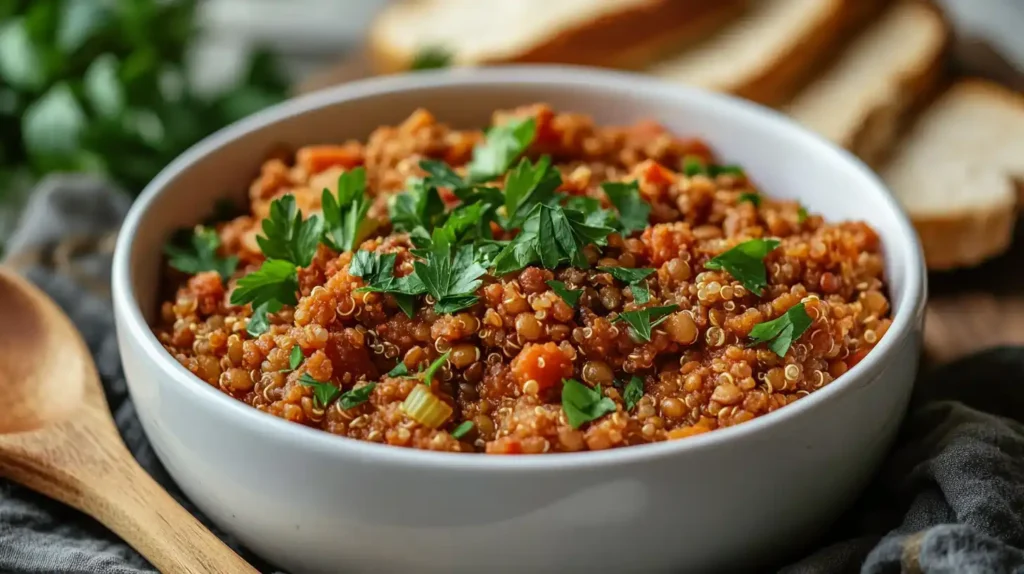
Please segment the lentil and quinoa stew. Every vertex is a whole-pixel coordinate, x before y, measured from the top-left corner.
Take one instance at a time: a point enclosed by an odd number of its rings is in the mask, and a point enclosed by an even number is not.
[[[495,114],[491,130],[454,130],[420,109],[397,127],[380,127],[364,142],[307,147],[268,158],[250,188],[247,214],[196,227],[167,247],[170,286],[156,331],[164,347],[198,378],[239,400],[274,416],[354,439],[422,449],[503,454],[597,450],[681,438],[748,421],[796,401],[834,381],[869,353],[891,325],[879,237],[863,222],[827,223],[796,203],[762,196],[739,166],[719,165],[704,142],[674,136],[653,122],[623,127],[596,126],[588,117],[535,105]]]

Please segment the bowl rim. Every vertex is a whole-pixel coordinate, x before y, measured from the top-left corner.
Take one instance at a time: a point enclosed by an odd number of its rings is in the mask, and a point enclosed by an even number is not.
[[[818,409],[871,380],[888,364],[922,321],[927,290],[923,252],[911,222],[881,179],[856,157],[776,111],[736,97],[658,80],[641,74],[562,65],[513,65],[428,71],[371,78],[324,89],[277,104],[226,127],[203,139],[168,164],[145,188],[128,212],[117,238],[112,270],[112,297],[120,337],[135,339],[150,363],[183,390],[223,414],[224,424],[241,426],[255,438],[261,436],[321,455],[368,460],[403,467],[456,469],[483,473],[574,470],[623,465],[666,458],[721,447],[768,431],[810,410]],[[887,244],[887,257],[895,257],[906,265],[906,277],[901,289],[901,306],[883,340],[860,362],[833,383],[790,405],[741,424],[686,438],[606,450],[513,457],[426,451],[339,437],[264,413],[223,393],[195,377],[162,347],[143,315],[134,293],[130,263],[136,229],[154,202],[179,173],[204,156],[256,130],[322,107],[342,105],[349,100],[419,89],[504,85],[577,86],[610,92],[623,83],[668,101],[685,100],[697,107],[725,107],[742,122],[760,122],[816,150],[821,158],[847,165],[866,191],[875,195],[895,217],[899,239],[896,245]]]

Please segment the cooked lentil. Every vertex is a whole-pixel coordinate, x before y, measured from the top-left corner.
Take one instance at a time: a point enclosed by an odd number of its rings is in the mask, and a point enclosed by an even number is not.
[[[377,128],[367,141],[308,147],[266,159],[248,192],[248,214],[217,224],[221,256],[238,256],[239,268],[226,282],[214,271],[188,275],[168,268],[168,280],[177,290],[163,305],[155,331],[167,351],[196,376],[229,395],[271,415],[354,439],[432,450],[505,454],[596,450],[682,438],[747,421],[787,405],[831,383],[864,357],[891,325],[878,235],[864,222],[828,223],[796,203],[760,196],[750,180],[733,170],[685,175],[683,159],[715,162],[704,142],[677,137],[650,121],[626,127],[596,126],[590,118],[535,105],[494,115],[496,124],[518,115],[536,118],[536,135],[525,154],[532,159],[549,154],[562,176],[561,193],[596,198],[609,207],[601,182],[635,180],[651,211],[647,228],[627,236],[612,233],[603,248],[588,244],[582,251],[590,267],[527,268],[501,277],[484,276],[477,304],[451,315],[438,315],[431,305],[420,304],[412,319],[401,312],[391,294],[357,291],[365,282],[349,273],[352,252],[337,253],[320,243],[311,264],[298,270],[299,302],[269,316],[269,330],[255,338],[245,330],[253,309],[229,303],[238,278],[258,268],[264,258],[256,239],[273,200],[290,193],[306,216],[319,211],[324,187],[336,192],[339,173],[364,165],[372,204],[368,216],[384,223],[359,249],[396,255],[395,276],[409,275],[414,259],[409,235],[390,231],[387,199],[404,188],[409,177],[422,177],[419,159],[443,160],[462,174],[484,132],[451,129],[420,109],[399,126]],[[759,298],[725,270],[706,270],[704,264],[743,240],[776,237],[782,244],[764,258],[768,286]],[[403,411],[402,403],[421,380],[415,374],[446,352],[450,354],[428,388],[455,412],[437,429],[419,423]],[[763,345],[747,346],[753,326],[778,317],[802,301],[811,323],[781,358]],[[601,390],[617,409],[577,428],[570,426],[559,400],[562,382],[570,377]],[[376,382],[367,401],[346,410],[338,400],[324,408],[299,378],[306,375],[346,392]],[[668,305],[679,307],[651,332],[650,341],[638,340],[617,317],[626,311]],[[651,301],[637,306],[633,288],[594,268],[598,265],[655,269],[646,281]],[[643,396],[627,411],[622,387],[635,375],[643,380]],[[546,282],[558,280],[580,297],[570,306]],[[412,378],[386,374],[402,360]],[[296,345],[303,356],[297,369],[288,364]],[[449,206],[458,203],[450,189],[439,190]]]

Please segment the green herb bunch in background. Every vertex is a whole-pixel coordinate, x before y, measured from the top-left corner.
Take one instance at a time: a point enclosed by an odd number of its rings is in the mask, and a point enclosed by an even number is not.
[[[287,85],[267,53],[254,53],[245,72],[234,86],[217,94],[201,94],[191,85],[185,63],[187,50],[197,35],[196,0],[0,0],[0,209],[10,213],[23,190],[38,177],[56,171],[92,172],[105,175],[131,193],[137,193],[162,167],[191,144],[219,128],[283,98]]]

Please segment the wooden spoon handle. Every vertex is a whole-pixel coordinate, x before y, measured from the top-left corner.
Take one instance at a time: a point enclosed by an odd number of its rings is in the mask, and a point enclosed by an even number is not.
[[[125,463],[121,476],[81,501],[84,510],[116,533],[144,556],[162,573],[184,574],[229,573],[256,573],[257,571],[214,535],[179,504],[140,467],[133,461]]]

